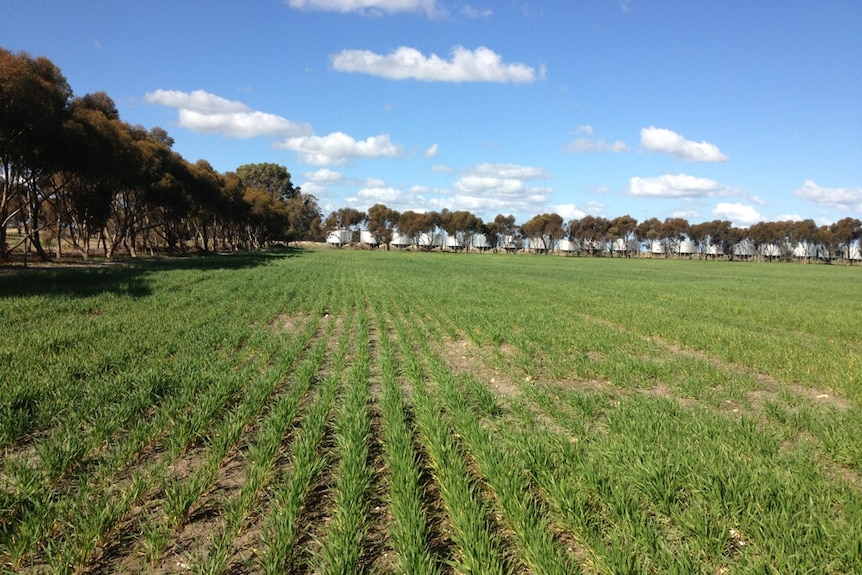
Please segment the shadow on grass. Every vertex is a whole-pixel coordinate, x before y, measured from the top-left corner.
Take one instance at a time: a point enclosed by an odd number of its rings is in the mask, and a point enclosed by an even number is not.
[[[152,274],[162,271],[185,270],[204,270],[208,271],[244,269],[266,265],[285,258],[298,257],[307,251],[300,248],[280,248],[263,251],[157,257],[109,261],[97,261],[43,265],[24,268],[20,266],[0,268],[0,299],[24,296],[56,296],[89,297],[105,293],[111,293],[136,298],[149,296],[152,292],[147,278]]]

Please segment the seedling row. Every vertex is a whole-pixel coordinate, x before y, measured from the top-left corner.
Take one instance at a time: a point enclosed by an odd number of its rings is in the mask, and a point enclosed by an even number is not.
[[[124,268],[35,272],[0,288],[0,314],[13,331],[4,340],[0,405],[0,565],[12,573],[601,573],[860,572],[862,563],[862,468],[858,346],[852,335],[860,320],[841,321],[833,309],[847,291],[841,278],[816,305],[826,319],[789,325],[774,306],[758,310],[752,326],[723,298],[703,297],[703,316],[688,312],[673,276],[691,279],[716,272],[691,262],[647,262],[634,279],[628,262],[527,258],[416,257],[407,254],[306,251],[139,264]],[[786,365],[786,351],[770,349],[771,345],[812,344],[832,362]],[[783,270],[748,266],[739,273],[752,274],[780,301]],[[654,270],[657,263],[673,267],[673,274]]]

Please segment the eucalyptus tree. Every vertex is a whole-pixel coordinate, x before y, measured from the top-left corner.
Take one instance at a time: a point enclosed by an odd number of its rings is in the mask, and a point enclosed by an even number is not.
[[[622,244],[623,250],[625,257],[630,257],[638,252],[638,243],[636,239],[637,220],[629,215],[627,215],[617,217],[610,221],[608,231],[608,239],[611,244],[611,256],[617,249],[617,243]]]
[[[831,225],[830,228],[839,252],[845,258],[848,263],[852,265],[853,261],[853,248],[855,241],[862,237],[862,222],[858,219],[850,217],[845,217]]]
[[[611,222],[606,218],[598,216],[587,215],[577,221],[577,225],[574,232],[574,236],[581,246],[585,249],[593,256],[604,251],[608,244],[611,226]]]
[[[0,260],[8,259],[9,251],[7,244],[6,225],[15,218],[22,222],[24,231],[42,258],[47,259],[37,233],[41,224],[41,206],[43,199],[39,183],[51,174],[56,156],[57,137],[68,112],[68,105],[72,92],[66,79],[51,61],[42,57],[34,58],[25,53],[14,54],[0,47],[0,172]]]
[[[325,231],[349,230],[353,232],[357,231],[360,225],[367,221],[367,214],[355,208],[349,207],[344,207],[330,213],[324,221],[324,227]]]
[[[236,170],[237,175],[242,179],[245,186],[249,188],[254,188],[265,191],[281,201],[285,201],[295,198],[301,191],[293,185],[290,172],[284,166],[273,163],[242,164]]]
[[[62,245],[61,237],[67,232],[72,244],[85,259],[90,256],[91,238],[97,234],[101,239],[106,255],[111,256],[120,238],[105,231],[112,214],[112,199],[117,190],[128,184],[127,178],[134,172],[134,153],[132,140],[127,126],[122,123],[113,100],[102,91],[74,99],[71,103],[69,116],[60,135],[61,157],[57,163],[57,170],[50,179],[57,207],[56,230],[58,256]]]
[[[648,252],[652,252],[652,244],[660,239],[661,230],[660,232],[661,222],[656,217],[652,217],[640,222],[636,228],[635,233],[638,242],[646,247]]]
[[[367,229],[374,239],[379,245],[385,245],[387,250],[389,250],[394,231],[397,227],[401,215],[399,212],[388,207],[383,204],[378,203],[370,207],[367,212]]]
[[[658,232],[659,240],[663,247],[665,257],[670,257],[670,255],[677,252],[682,241],[686,239],[689,229],[689,222],[684,218],[666,218],[658,228]]]
[[[521,228],[516,223],[514,215],[508,215],[498,214],[493,220],[495,237],[495,246],[502,246],[505,251],[513,251],[519,248],[521,237]]]
[[[432,211],[422,213],[410,210],[400,213],[397,226],[399,234],[410,239],[412,244],[417,248],[426,251],[431,250],[440,243],[441,237],[439,230],[440,218],[440,214]]]
[[[468,211],[457,211],[451,212],[445,209],[440,215],[440,227],[447,233],[450,238],[454,238],[457,242],[458,246],[468,251],[472,242],[473,237],[482,230],[483,224],[482,220]]]
[[[535,251],[547,254],[551,252],[559,240],[565,237],[566,233],[563,219],[559,214],[553,213],[543,213],[535,216],[530,220],[522,225],[522,230],[525,236],[530,239],[530,247]]]

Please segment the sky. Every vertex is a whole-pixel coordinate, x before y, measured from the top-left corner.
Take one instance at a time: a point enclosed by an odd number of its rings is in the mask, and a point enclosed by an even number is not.
[[[287,166],[294,184],[317,197],[324,215],[343,206],[364,209],[380,202],[398,210],[468,210],[487,220],[512,213],[520,224],[539,213],[556,212],[567,220],[584,216],[683,217],[694,223],[723,218],[743,227],[762,221],[813,219],[820,225],[862,215],[862,7],[859,0],[732,0],[727,2],[679,0],[246,0],[147,0],[0,0],[3,21],[0,48],[48,58],[59,66],[77,96],[102,90],[113,98],[124,122],[166,129],[175,140],[174,149],[191,163],[203,158],[222,173],[244,164],[270,162]]]

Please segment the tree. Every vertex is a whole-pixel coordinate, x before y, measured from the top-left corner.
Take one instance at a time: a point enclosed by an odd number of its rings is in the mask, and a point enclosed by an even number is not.
[[[647,251],[651,253],[653,246],[652,244],[658,240],[660,236],[660,229],[661,223],[657,218],[653,217],[639,223],[635,231],[635,235],[638,243],[644,245]]]
[[[521,233],[520,227],[516,225],[516,221],[514,215],[505,216],[502,214],[498,214],[493,221],[496,237],[494,243],[495,247],[501,245],[506,252],[515,251],[519,248]]]
[[[846,217],[829,226],[838,250],[851,266],[852,264],[852,249],[854,242],[862,236],[862,222],[856,218]]]
[[[132,142],[128,129],[121,121],[113,100],[102,91],[72,100],[69,116],[58,139],[62,148],[58,169],[50,180],[58,208],[56,221],[57,251],[61,253],[63,231],[67,230],[73,244],[85,259],[89,257],[91,240],[94,234],[99,234],[107,256],[111,256],[119,239],[105,235],[105,230],[112,213],[112,199],[117,189],[123,186],[130,173],[134,172]],[[108,246],[108,237],[112,243]]]
[[[440,238],[437,231],[440,215],[435,212],[430,212],[420,213],[408,210],[402,213],[398,220],[398,231],[404,237],[410,238],[413,245],[417,248],[428,251],[434,248],[439,242]]]
[[[56,158],[54,146],[67,113],[67,105],[72,93],[67,81],[58,68],[46,58],[33,58],[25,53],[13,54],[0,47],[0,171],[0,260],[8,259],[9,249],[7,245],[6,226],[14,217],[22,221],[24,230],[42,258],[47,259],[39,241],[40,211],[43,198],[40,192],[40,180],[49,176],[53,168],[51,164]]]
[[[610,221],[610,225],[608,229],[608,238],[611,243],[611,256],[617,249],[617,244],[622,244],[623,250],[625,257],[631,257],[631,254],[636,254],[638,250],[638,243],[635,236],[637,227],[637,220],[629,215],[625,215],[617,217]]]
[[[689,224],[687,220],[683,218],[666,218],[658,227],[657,231],[659,238],[664,250],[665,257],[670,257],[670,255],[677,252],[680,244],[687,236],[689,228]]]
[[[440,215],[440,227],[447,233],[450,238],[455,238],[459,247],[469,251],[473,236],[481,231],[483,225],[481,219],[477,217],[469,211],[459,211],[451,212],[444,210]]]
[[[600,252],[604,251],[607,245],[611,226],[611,222],[605,218],[600,216],[585,215],[582,219],[578,220],[574,234],[577,242],[593,256]]]
[[[259,163],[255,164],[246,164],[238,167],[236,172],[246,187],[262,190],[282,201],[287,201],[296,197],[299,191],[292,183],[290,174],[286,167],[273,163]]]
[[[351,207],[344,207],[330,213],[324,222],[324,227],[326,231],[344,230],[356,230],[360,225],[366,221],[367,215],[363,212]]]
[[[553,250],[558,240],[565,237],[564,219],[556,213],[546,213],[534,216],[532,219],[522,225],[522,230],[525,236],[529,238],[531,248],[535,251],[547,254]]]
[[[389,250],[394,230],[397,226],[401,215],[398,211],[393,210],[382,204],[378,203],[369,208],[367,214],[367,227],[369,232],[374,238],[379,245],[385,245],[387,250]]]

